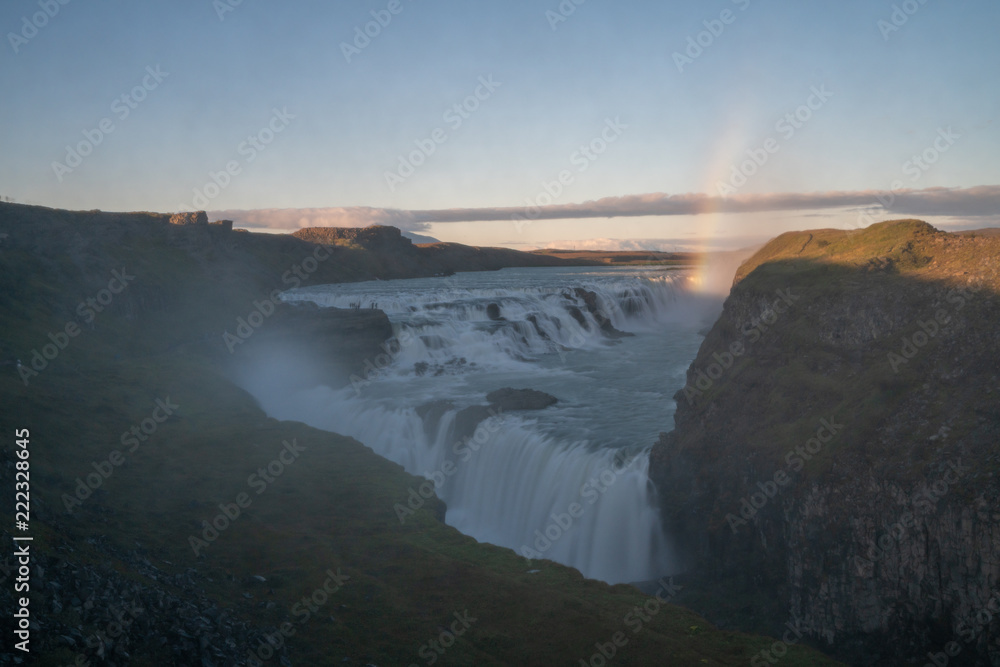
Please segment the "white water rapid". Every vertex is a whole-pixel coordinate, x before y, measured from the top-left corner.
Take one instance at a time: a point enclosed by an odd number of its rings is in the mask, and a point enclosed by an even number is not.
[[[250,389],[272,417],[296,420],[356,438],[379,454],[430,480],[447,507],[446,522],[476,539],[507,547],[531,558],[547,558],[577,568],[586,576],[613,583],[646,581],[672,572],[670,543],[662,529],[653,488],[647,477],[649,451],[659,432],[672,429],[673,394],[682,387],[687,366],[697,351],[706,314],[704,306],[688,288],[690,276],[678,270],[622,268],[536,268],[460,274],[447,278],[382,281],[301,288],[284,294],[285,301],[308,300],[327,307],[376,307],[387,312],[396,336],[385,347],[389,353],[367,361],[369,372],[344,389],[318,388],[291,394]],[[454,431],[461,409],[486,403],[486,393],[505,387],[537,389],[555,396],[559,402],[540,411],[502,411],[463,435]],[[605,318],[618,330],[635,334],[624,338],[600,324]],[[407,499],[400,497],[397,512],[405,522]]]

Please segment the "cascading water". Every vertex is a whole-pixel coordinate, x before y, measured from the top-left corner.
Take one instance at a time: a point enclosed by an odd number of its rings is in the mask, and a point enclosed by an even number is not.
[[[700,342],[699,323],[688,311],[687,276],[676,270],[598,269],[509,269],[443,278],[372,282],[303,288],[284,294],[286,301],[307,300],[328,307],[380,308],[393,322],[395,337],[385,348],[394,354],[370,361],[368,373],[343,389],[318,388],[289,395],[257,396],[269,414],[352,436],[412,473],[428,478],[447,505],[446,522],[480,540],[511,548],[530,558],[548,558],[577,568],[587,576],[614,583],[648,580],[671,572],[671,556],[647,473],[649,450],[659,431],[670,429],[673,409],[671,396],[683,385],[685,371]],[[533,388],[556,396],[560,402],[543,410],[502,412],[457,431],[465,407],[486,404],[486,393],[504,387]],[[397,512],[405,522],[407,499],[401,497]]]

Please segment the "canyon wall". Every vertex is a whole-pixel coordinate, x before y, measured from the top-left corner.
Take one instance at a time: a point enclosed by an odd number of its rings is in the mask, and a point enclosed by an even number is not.
[[[810,640],[854,664],[924,664],[933,656],[953,664],[1000,664],[1000,446],[1000,239],[984,234],[945,234],[920,221],[894,221],[851,232],[828,230],[785,234],[773,240],[740,268],[723,312],[707,336],[679,393],[674,432],[662,434],[651,455],[651,477],[658,488],[665,520],[701,596],[689,602],[718,623],[779,629],[787,622],[801,628]]]

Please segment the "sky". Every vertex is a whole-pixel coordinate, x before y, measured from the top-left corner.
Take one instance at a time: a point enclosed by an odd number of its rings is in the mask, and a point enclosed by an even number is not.
[[[73,209],[177,211],[202,209],[255,230],[288,232],[303,226],[388,224],[443,240],[520,248],[545,247],[682,249],[747,246],[788,230],[822,227],[855,228],[886,219],[916,216],[944,229],[1000,226],[1000,126],[995,122],[1000,106],[1000,4],[993,0],[840,0],[714,0],[702,2],[579,0],[392,0],[270,3],[259,0],[102,1],[72,0],[6,0],[0,8],[0,195],[19,202]]]

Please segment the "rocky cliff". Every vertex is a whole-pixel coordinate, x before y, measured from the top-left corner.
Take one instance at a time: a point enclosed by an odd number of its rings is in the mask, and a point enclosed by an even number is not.
[[[652,452],[651,476],[659,490],[665,518],[691,573],[688,603],[719,622],[777,632],[786,621],[852,664],[926,664],[1000,664],[1000,326],[1000,240],[996,236],[943,233],[920,221],[885,222],[856,232],[829,230],[785,234],[770,242],[740,268],[721,316],[707,336],[676,399],[675,431],[663,434]]]

